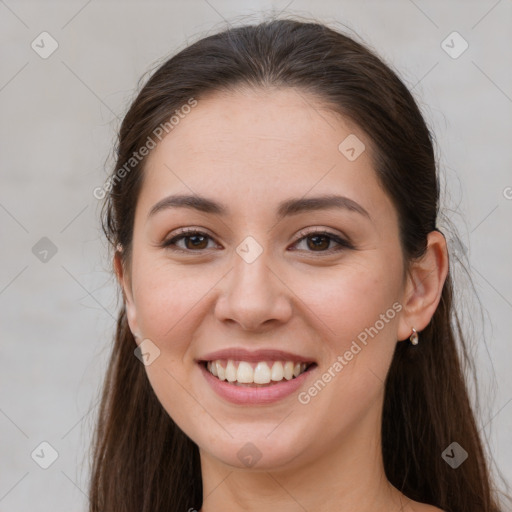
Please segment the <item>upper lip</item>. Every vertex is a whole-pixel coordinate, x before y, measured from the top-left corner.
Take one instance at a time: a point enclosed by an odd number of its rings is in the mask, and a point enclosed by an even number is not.
[[[289,352],[271,349],[262,349],[254,351],[250,351],[242,348],[229,348],[209,353],[197,359],[198,362],[203,361],[228,360],[227,359],[251,362],[266,361],[290,361],[304,363],[310,363],[315,362],[313,358],[306,357]]]

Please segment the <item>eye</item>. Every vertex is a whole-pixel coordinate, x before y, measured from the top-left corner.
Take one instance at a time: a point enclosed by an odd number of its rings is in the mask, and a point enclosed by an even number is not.
[[[305,250],[309,252],[322,252],[326,253],[335,252],[345,249],[352,249],[354,248],[352,244],[338,235],[324,230],[317,230],[307,233],[301,232],[302,237],[294,243],[296,246],[302,242],[305,242],[306,249]],[[328,248],[332,242],[336,243],[338,247],[332,248]]]
[[[187,252],[200,251],[208,248],[208,240],[214,240],[206,233],[192,228],[185,228],[178,235],[171,238],[163,243],[162,247],[183,252]],[[184,247],[177,244],[183,241],[184,243]]]
[[[309,252],[318,252],[327,253],[336,252],[345,249],[354,249],[352,244],[338,235],[324,230],[317,230],[308,232],[301,232],[302,237],[295,242],[295,247],[301,243],[306,241],[306,249],[301,249]],[[199,252],[212,247],[208,247],[208,241],[214,242],[213,238],[204,232],[194,228],[184,228],[175,236],[163,242],[162,247],[181,252]],[[338,247],[329,247],[333,241]],[[183,241],[183,245],[178,244]],[[214,243],[213,248],[217,245]]]

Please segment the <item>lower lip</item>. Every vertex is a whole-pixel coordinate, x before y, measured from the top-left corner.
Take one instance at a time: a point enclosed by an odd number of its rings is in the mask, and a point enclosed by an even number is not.
[[[238,405],[251,404],[269,404],[280,400],[288,396],[297,391],[309,376],[314,369],[312,368],[299,375],[299,376],[288,381],[284,380],[276,384],[273,384],[266,387],[252,387],[240,386],[221,380],[214,376],[205,368],[204,364],[200,363],[198,364],[207,382],[218,395],[230,402]]]

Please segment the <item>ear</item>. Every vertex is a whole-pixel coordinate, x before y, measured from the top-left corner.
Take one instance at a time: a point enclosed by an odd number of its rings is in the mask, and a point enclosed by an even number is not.
[[[114,255],[113,263],[117,279],[122,291],[129,327],[135,339],[139,341],[140,334],[136,316],[136,310],[129,274],[123,263],[122,247],[119,244]]]
[[[422,257],[412,262],[407,277],[403,299],[403,308],[399,323],[398,334],[398,340],[408,339],[412,332],[412,328],[419,332],[428,325],[439,303],[448,271],[448,255],[445,237],[440,231],[433,231],[428,234],[426,252]]]

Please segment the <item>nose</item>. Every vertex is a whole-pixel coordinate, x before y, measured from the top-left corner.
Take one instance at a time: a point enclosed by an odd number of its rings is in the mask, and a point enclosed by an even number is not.
[[[293,294],[290,289],[270,266],[263,252],[255,261],[249,263],[235,254],[234,268],[228,274],[223,282],[215,307],[216,318],[225,323],[238,324],[243,330],[258,331],[266,330],[287,322],[292,314],[292,298]]]

